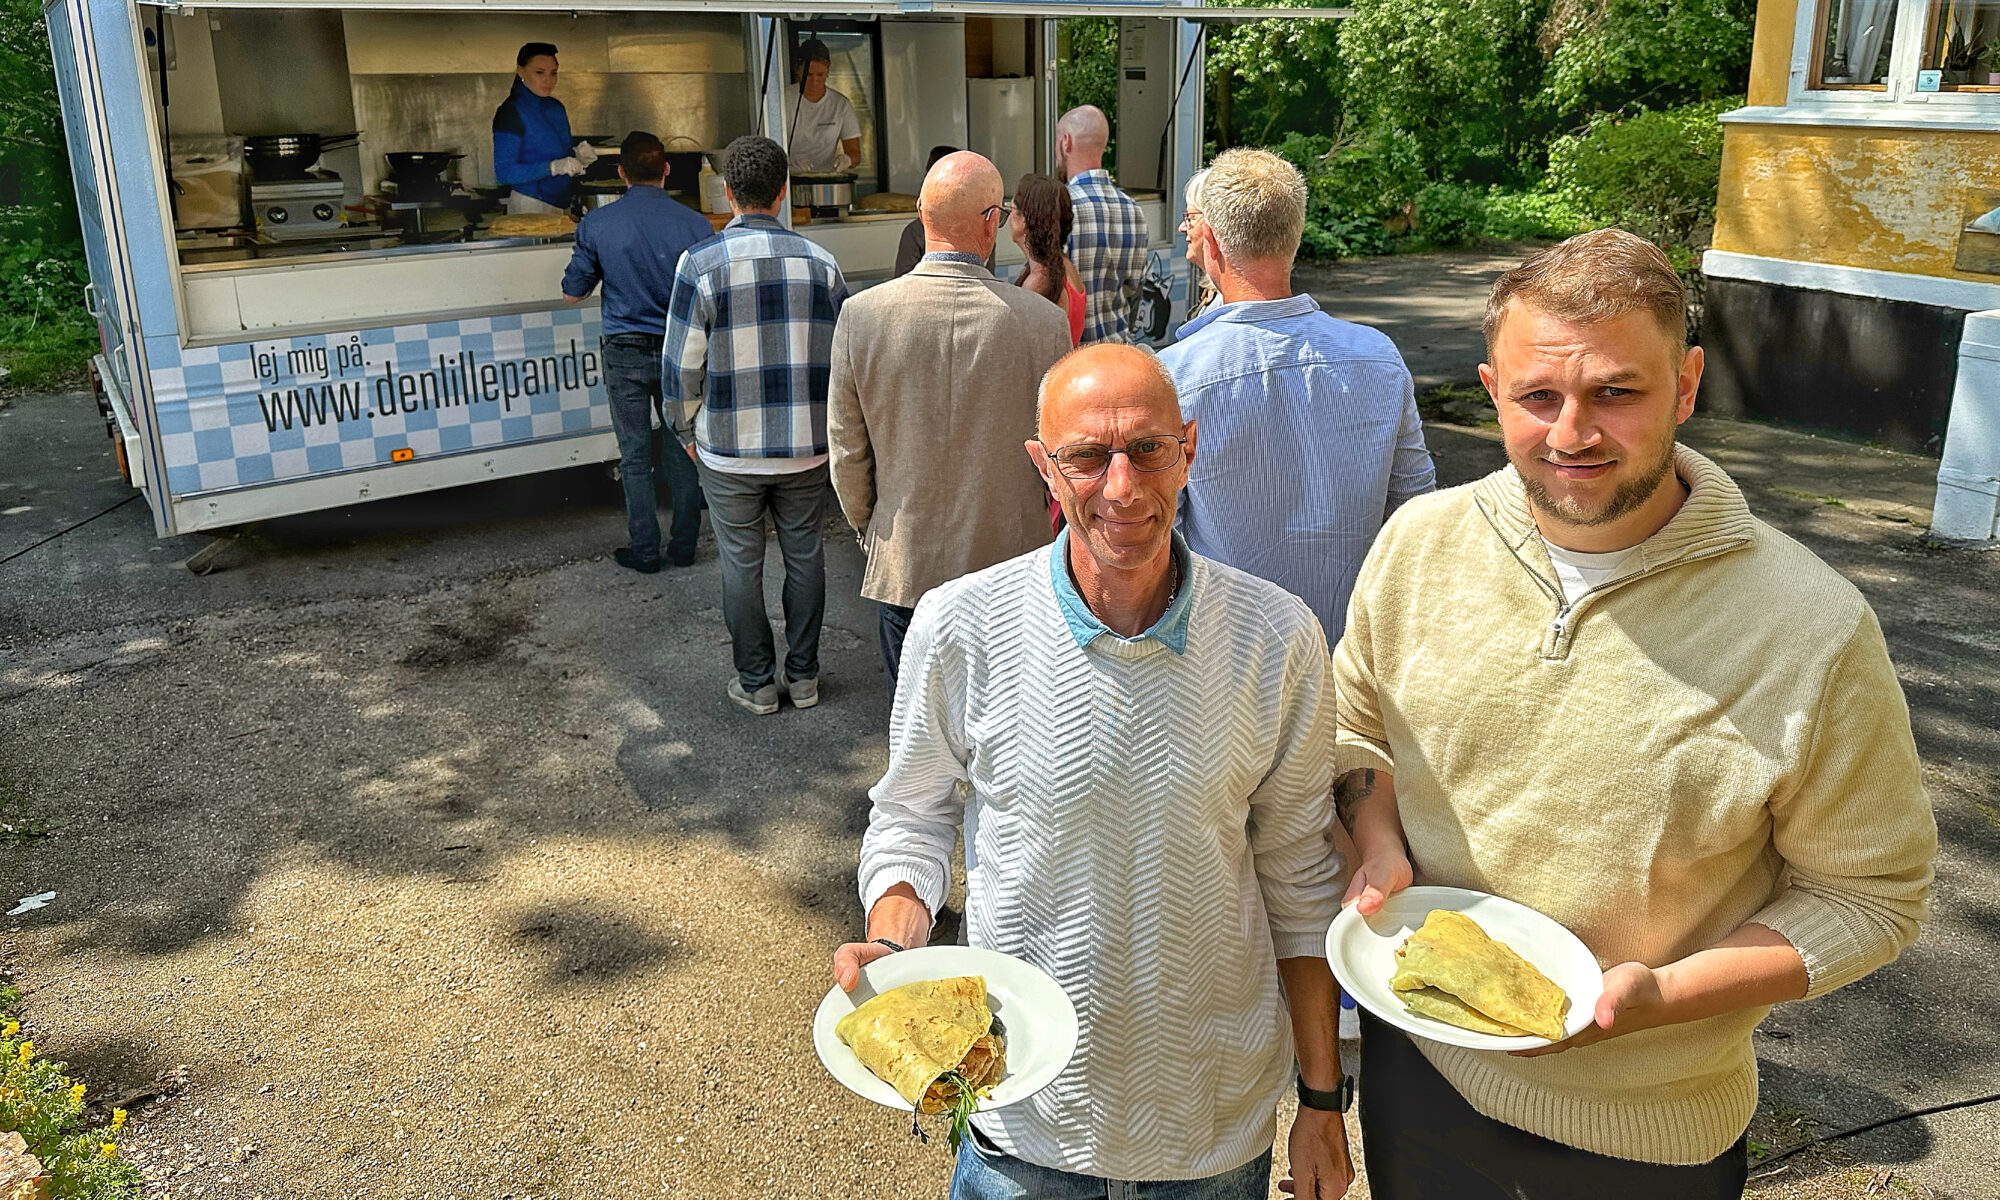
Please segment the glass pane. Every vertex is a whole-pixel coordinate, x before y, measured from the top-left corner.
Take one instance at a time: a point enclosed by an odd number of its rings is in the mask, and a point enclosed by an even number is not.
[[[1941,87],[1947,91],[1965,87],[2000,86],[2000,0],[1940,0],[1934,3],[1919,69],[1942,71]]]
[[[1888,76],[1897,0],[1829,0],[1825,10],[1827,16],[1821,61],[1819,84],[1833,86],[1882,86]]]

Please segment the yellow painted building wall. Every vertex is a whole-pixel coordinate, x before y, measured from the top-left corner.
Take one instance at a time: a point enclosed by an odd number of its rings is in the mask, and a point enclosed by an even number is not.
[[[1993,283],[1996,276],[1959,272],[1953,268],[1960,231],[1970,218],[2000,203],[2000,133],[1860,127],[1733,124],[1726,126],[1713,248],[1750,255]],[[1814,0],[1762,0],[1757,11],[1748,101],[1753,106],[1783,106],[1786,102],[1798,3]]]
[[[1714,249],[1766,257],[1989,282],[1996,278],[1954,270],[1959,234],[1970,218],[1993,207],[2000,192],[2000,133],[1866,128],[1732,125],[1726,128]]]

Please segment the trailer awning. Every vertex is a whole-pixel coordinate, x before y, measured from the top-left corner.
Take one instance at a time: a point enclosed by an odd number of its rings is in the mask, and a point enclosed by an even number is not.
[[[677,11],[750,14],[803,19],[842,16],[950,15],[1049,18],[1101,16],[1177,19],[1210,24],[1240,24],[1267,20],[1340,19],[1353,15],[1351,8],[1233,7],[1094,0],[902,0],[798,0],[782,4],[753,0],[599,0],[568,4],[546,0],[138,0],[144,5],[175,10],[238,8],[265,9],[296,7],[318,9],[359,10],[540,12],[582,14]]]

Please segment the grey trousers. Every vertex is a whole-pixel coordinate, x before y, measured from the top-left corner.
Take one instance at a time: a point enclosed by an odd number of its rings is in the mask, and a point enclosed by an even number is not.
[[[785,569],[782,599],[787,645],[784,667],[788,680],[816,679],[820,673],[819,646],[825,603],[823,527],[829,474],[825,465],[792,474],[756,475],[723,472],[697,462],[722,573],[724,617],[732,639],[734,666],[746,692],[774,683],[775,654],[774,635],[765,609],[763,580],[766,546],[764,522],[767,513],[772,519]]]

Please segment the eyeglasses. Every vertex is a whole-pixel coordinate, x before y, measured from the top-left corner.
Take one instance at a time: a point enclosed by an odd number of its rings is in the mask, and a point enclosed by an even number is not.
[[[1014,206],[1005,202],[986,207],[981,213],[982,220],[998,212],[1002,220],[1009,219],[1015,210]]]
[[[1200,219],[1204,216],[1200,209],[1190,207],[1185,210],[1179,226],[1182,230],[1188,228],[1192,222]]]
[[[1065,477],[1074,480],[1092,480],[1105,475],[1114,456],[1124,453],[1133,469],[1143,472],[1159,472],[1174,468],[1182,462],[1187,438],[1155,435],[1132,440],[1124,447],[1116,448],[1094,443],[1076,443],[1051,448],[1037,439]]]

